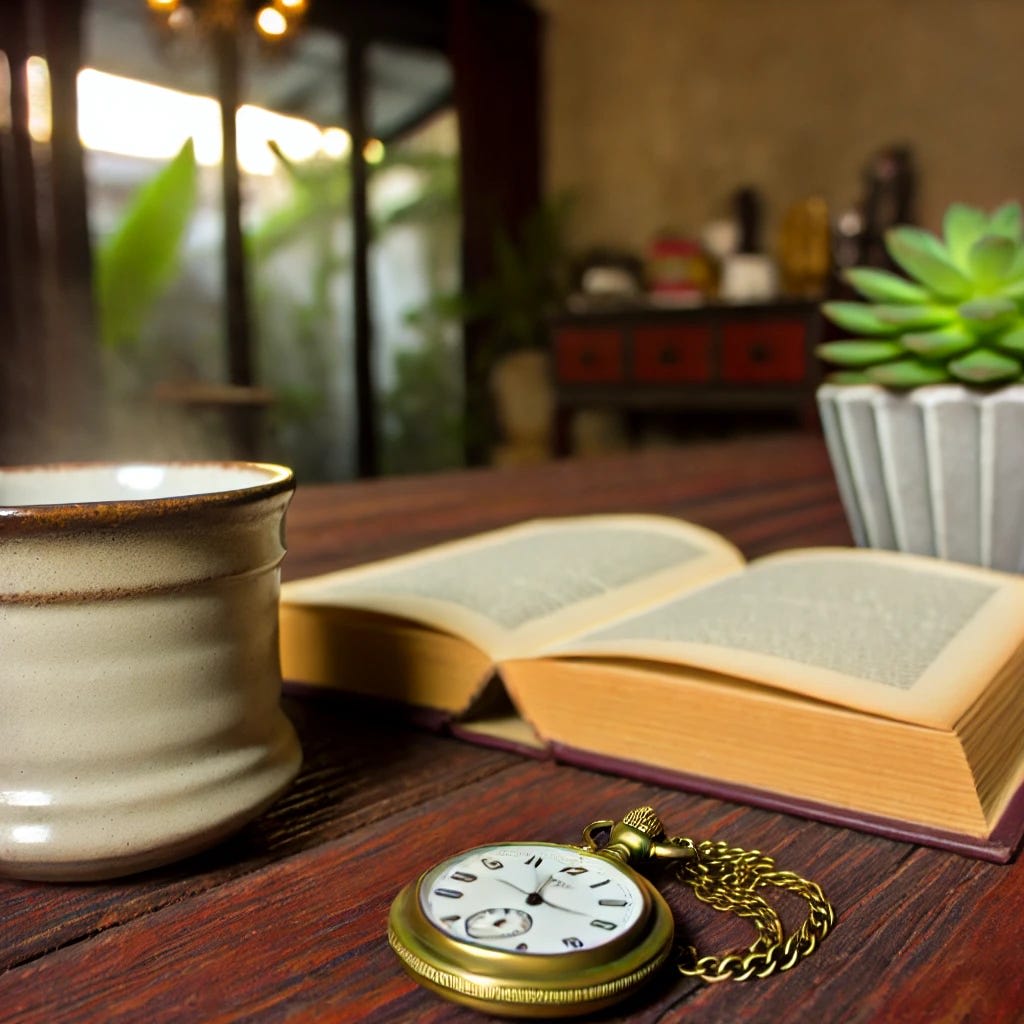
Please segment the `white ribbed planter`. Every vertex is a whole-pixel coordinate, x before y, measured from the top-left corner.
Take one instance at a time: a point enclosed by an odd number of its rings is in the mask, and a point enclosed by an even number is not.
[[[823,385],[818,389],[818,406],[840,493],[856,542],[861,546],[908,551],[1017,572],[1024,570],[1024,385],[1009,386],[985,394],[956,385],[936,385],[898,393],[871,385]]]

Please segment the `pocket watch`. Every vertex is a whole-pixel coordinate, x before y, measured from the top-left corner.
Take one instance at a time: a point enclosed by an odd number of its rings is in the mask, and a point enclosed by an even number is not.
[[[444,997],[486,1012],[510,1016],[569,1016],[592,1012],[631,995],[672,956],[674,937],[673,913],[656,887],[639,872],[665,864],[704,901],[751,919],[759,937],[746,952],[723,957],[698,957],[692,946],[678,953],[675,966],[683,973],[712,981],[762,976],[791,967],[814,949],[833,924],[835,914],[817,884],[776,869],[773,861],[759,852],[735,849],[722,844],[666,837],[661,821],[649,806],[632,810],[620,821],[598,820],[585,827],[581,846],[541,842],[500,842],[475,847],[435,864],[398,894],[390,910],[387,939],[408,973],[423,986]],[[785,940],[778,915],[755,889],[766,884],[778,885],[806,898],[812,910],[802,928]]]

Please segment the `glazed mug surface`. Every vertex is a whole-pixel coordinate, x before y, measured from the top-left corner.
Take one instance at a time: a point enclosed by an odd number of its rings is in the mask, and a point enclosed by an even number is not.
[[[266,464],[237,463],[85,464],[0,469],[0,874],[39,879],[87,881],[154,868],[213,845],[261,813],[292,780],[302,759],[297,738],[281,707],[277,617],[285,512],[295,486],[290,469]]]

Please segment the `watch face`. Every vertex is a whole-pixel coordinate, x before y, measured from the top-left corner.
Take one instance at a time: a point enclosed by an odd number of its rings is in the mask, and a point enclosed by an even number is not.
[[[568,847],[541,843],[511,843],[477,848],[442,862],[424,877],[420,890],[420,906],[429,922],[454,939],[487,948],[525,954],[562,954],[597,948],[623,935],[641,919],[646,906],[642,890],[628,874],[608,859]]]

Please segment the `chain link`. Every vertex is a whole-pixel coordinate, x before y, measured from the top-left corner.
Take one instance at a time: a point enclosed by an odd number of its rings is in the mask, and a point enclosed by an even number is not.
[[[699,956],[693,946],[681,950],[678,968],[681,974],[713,982],[728,980],[742,981],[754,977],[762,978],[791,968],[802,958],[813,952],[835,923],[835,912],[819,885],[790,872],[777,870],[774,859],[756,850],[750,851],[728,846],[725,842],[706,841],[695,845],[691,839],[673,837],[669,841],[672,845],[692,848],[697,855],[682,862],[674,869],[678,880],[692,889],[697,898],[718,910],[735,914],[751,921],[757,933],[756,941],[746,950],[721,956]],[[801,927],[787,938],[778,914],[757,890],[767,885],[787,890],[804,899],[809,905],[808,915]]]

